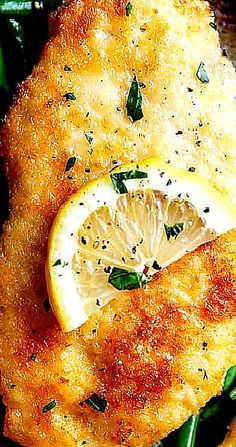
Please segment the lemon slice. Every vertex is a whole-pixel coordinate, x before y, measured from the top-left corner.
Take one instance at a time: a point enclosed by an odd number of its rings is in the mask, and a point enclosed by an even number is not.
[[[50,302],[62,329],[67,332],[79,327],[92,314],[111,300],[118,297],[123,290],[130,290],[142,286],[152,280],[155,274],[202,244],[235,227],[236,218],[234,209],[224,203],[222,197],[194,172],[178,171],[160,163],[157,159],[149,159],[138,164],[133,163],[121,166],[108,174],[91,182],[72,196],[68,200],[60,209],[56,217],[50,234],[46,267],[46,277]]]

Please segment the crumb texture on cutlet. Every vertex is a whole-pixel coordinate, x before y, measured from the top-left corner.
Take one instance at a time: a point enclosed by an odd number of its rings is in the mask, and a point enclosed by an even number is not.
[[[224,441],[221,446],[222,447],[235,447],[236,443],[236,419],[235,417],[231,424],[229,428],[229,430]]]

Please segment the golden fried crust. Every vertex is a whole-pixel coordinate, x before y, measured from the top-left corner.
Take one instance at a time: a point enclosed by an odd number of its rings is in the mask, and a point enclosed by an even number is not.
[[[42,304],[47,297],[44,274],[47,240],[52,221],[60,205],[75,190],[90,179],[108,171],[119,163],[157,155],[161,160],[186,169],[193,167],[212,182],[225,196],[225,200],[235,201],[236,193],[235,133],[234,128],[235,106],[234,102],[235,75],[230,63],[221,56],[217,34],[209,25],[210,17],[207,5],[204,1],[158,0],[133,0],[132,14],[126,18],[124,1],[87,1],[81,3],[73,2],[66,8],[62,8],[54,24],[54,37],[46,46],[39,64],[20,90],[19,97],[9,114],[3,128],[1,150],[5,157],[11,192],[11,217],[4,230],[0,262],[0,314],[1,385],[7,407],[5,433],[23,445],[34,447],[79,447],[84,441],[91,447],[126,445],[140,447],[151,445],[181,424],[213,395],[220,391],[226,370],[235,362],[235,232],[230,233],[203,247],[162,272],[147,288],[126,294],[117,302],[113,302],[94,316],[79,330],[66,335],[61,332],[51,312],[46,313]],[[132,124],[127,117],[125,106],[128,92],[135,73],[146,88],[142,88],[144,119]],[[108,403],[106,411],[102,414],[81,403],[95,392],[105,397]],[[195,74],[201,61],[205,62],[210,84],[202,84]],[[65,174],[65,165],[70,155],[78,157],[73,170]],[[43,414],[42,407],[54,398],[58,405],[50,412]],[[77,100],[67,101],[63,95],[73,91]],[[85,135],[93,131],[93,142],[89,143]],[[37,362],[30,360],[32,353],[37,353]]]
[[[235,418],[231,424],[229,431],[221,447],[235,447],[236,443],[236,420]]]
[[[231,232],[218,240],[199,249],[165,270],[146,288],[125,294],[120,302],[115,301],[89,320],[80,330],[67,335],[62,334],[50,312],[45,315],[42,305],[33,296],[34,306],[22,306],[18,315],[13,307],[3,307],[2,312],[2,325],[4,329],[11,323],[11,336],[5,331],[1,336],[5,348],[2,384],[8,409],[6,421],[6,433],[24,445],[80,445],[84,439],[88,445],[108,446],[124,444],[130,446],[145,446],[164,436],[205,403],[211,395],[220,392],[225,372],[235,358],[235,321],[236,313],[235,290],[235,255],[236,251],[235,232]],[[98,413],[83,402],[95,392],[106,398],[108,405],[105,414]],[[51,413],[42,414],[43,405],[56,398],[58,405]],[[29,359],[32,353],[37,353],[37,363]],[[212,308],[212,296],[219,312]],[[35,288],[28,287],[35,295]],[[224,300],[224,310],[220,307]],[[26,299],[29,292],[25,289]]]

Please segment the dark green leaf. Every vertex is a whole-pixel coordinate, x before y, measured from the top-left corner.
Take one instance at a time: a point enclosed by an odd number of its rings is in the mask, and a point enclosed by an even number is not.
[[[106,406],[107,406],[107,402],[105,398],[100,397],[98,394],[95,393],[83,402],[87,403],[91,408],[92,408],[97,411],[101,412],[105,412]]]
[[[203,62],[201,62],[198,68],[196,75],[198,78],[202,83],[209,83],[209,77],[205,69],[205,66]]]
[[[71,100],[76,100],[76,98],[75,94],[71,92],[72,93],[67,93],[62,96],[68,101]]]
[[[223,392],[228,392],[233,388],[236,383],[236,365],[233,365],[228,371],[226,375],[223,388]]]
[[[33,353],[30,357],[31,360],[35,362],[37,361],[37,353]]]
[[[93,137],[94,139],[93,134],[93,133],[94,132],[90,131],[89,132],[84,134],[86,138],[90,145],[93,141]]]
[[[33,12],[33,2],[24,0],[20,1],[14,0],[2,0],[0,3],[0,14],[11,15],[28,15]]]
[[[124,183],[122,183],[126,180],[133,179],[140,179],[147,178],[148,174],[144,172],[137,170],[132,170],[134,171],[129,171],[116,173],[112,174],[112,172],[110,175],[114,188],[116,192],[121,194],[123,193],[127,193],[128,191]]]
[[[135,75],[133,81],[134,82],[132,82],[128,97],[126,106],[127,110],[128,116],[132,122],[135,122],[143,118],[142,103],[142,96],[139,85],[139,84]]]
[[[24,78],[28,71],[28,62],[27,47],[27,43],[26,39],[27,33],[26,27],[23,20],[17,19],[10,17],[5,19],[6,31],[9,35],[9,49],[12,53],[18,64],[15,67],[13,76],[20,76]],[[14,66],[14,62],[12,63],[12,70]],[[12,75],[10,72],[9,77],[10,79]],[[10,65],[8,61],[9,66]]]
[[[61,259],[58,259],[58,261],[57,259],[53,265],[53,267],[58,266],[62,264]]]
[[[182,222],[178,222],[180,223],[177,223],[172,226],[170,226],[166,224],[164,224],[164,226],[168,242],[171,238],[175,238],[176,239],[181,232],[182,232],[184,228],[184,223]]]
[[[67,161],[66,167],[65,169],[65,173],[69,171],[74,165],[76,161],[76,157],[74,156],[70,157]]]
[[[235,401],[236,399],[236,387],[230,392],[229,396],[231,399],[231,400]]]
[[[7,79],[6,70],[5,62],[1,46],[0,49],[0,90],[4,90],[5,91],[9,90],[9,87]]]
[[[25,51],[25,34],[24,29],[22,25],[19,20],[13,19],[14,18],[9,18],[8,20],[7,18],[7,23],[8,27],[11,32],[12,36],[14,35],[14,37],[20,48],[23,54]]]
[[[221,399],[217,397],[212,399],[204,406],[206,407],[201,408],[200,413],[200,417],[201,421],[206,421],[216,415],[219,410],[221,406]]]
[[[129,1],[126,6],[126,16],[129,17],[131,13],[133,7],[131,2]]]
[[[43,413],[47,413],[47,412],[52,410],[52,409],[56,407],[57,403],[56,400],[52,400],[52,401],[45,405],[42,410]]]
[[[199,415],[195,416],[193,416],[186,422],[182,426],[178,431],[175,443],[175,447],[195,447],[195,443],[197,431],[199,420]]]
[[[46,10],[45,11],[51,10],[56,8],[62,4],[62,0],[52,0],[42,1],[16,0],[1,0],[0,5],[0,14],[7,15],[13,15],[28,16],[34,14],[38,11]]]
[[[112,285],[114,287],[119,290],[131,290],[135,289],[140,288],[145,284],[151,281],[153,277],[149,277],[145,276],[143,272],[130,272],[126,270],[114,267],[111,272],[108,279],[108,283]]]

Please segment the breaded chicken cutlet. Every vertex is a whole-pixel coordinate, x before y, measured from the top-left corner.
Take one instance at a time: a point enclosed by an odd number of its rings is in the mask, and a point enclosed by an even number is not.
[[[162,271],[156,279],[145,288],[125,293],[119,301],[114,301],[88,320],[82,328],[64,335],[45,303],[47,299],[44,270],[48,237],[52,223],[60,205],[75,191],[89,180],[109,171],[118,164],[153,156],[173,166],[198,172],[209,180],[223,195],[226,201],[235,203],[236,192],[235,133],[235,73],[230,63],[222,56],[217,33],[209,24],[213,20],[207,3],[199,0],[133,0],[131,12],[122,0],[88,1],[74,2],[59,11],[53,26],[54,36],[46,46],[37,67],[21,87],[19,95],[4,124],[1,136],[1,152],[4,156],[9,180],[11,213],[1,240],[0,273],[1,339],[1,388],[6,406],[5,434],[25,447],[126,446],[145,447],[162,438],[199,410],[211,396],[220,392],[226,371],[236,360],[235,235],[233,231],[202,247]],[[133,124],[127,117],[126,105],[127,97],[134,75],[139,79],[143,97],[143,119]],[[106,404],[106,412],[98,412],[85,401],[94,395],[100,395]],[[67,159],[76,155],[76,162],[71,173],[64,173]]]
[[[229,431],[221,447],[235,447],[236,443],[236,419],[234,419],[231,424]]]

